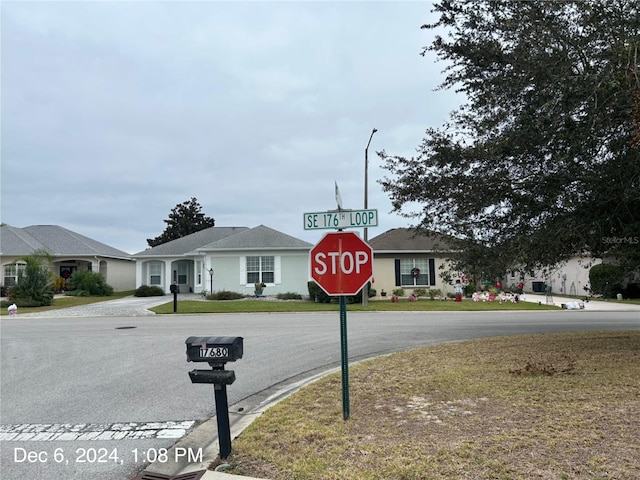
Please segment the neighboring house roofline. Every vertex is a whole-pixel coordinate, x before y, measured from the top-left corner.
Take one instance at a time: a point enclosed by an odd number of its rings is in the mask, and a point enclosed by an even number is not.
[[[452,240],[451,237],[435,233],[423,234],[416,230],[411,228],[393,228],[369,240],[369,244],[376,254],[389,253],[387,254],[416,253],[448,253],[457,251],[451,247]]]
[[[224,238],[218,241],[199,247],[196,251],[203,252],[220,252],[229,251],[284,250],[288,251],[295,250],[306,251],[312,249],[313,245],[297,238],[263,225],[258,226]]]
[[[171,241],[144,250],[133,255],[135,259],[164,258],[177,258],[201,255],[197,250],[204,245],[217,241],[240,232],[248,230],[248,227],[219,227],[213,226]]]
[[[127,253],[60,226],[56,225],[34,225],[21,228],[3,224],[0,228],[0,243],[2,251],[0,255],[5,256],[19,257],[31,255],[38,250],[42,250],[56,259],[63,257],[99,257],[107,259],[115,259],[131,261],[132,257]]]

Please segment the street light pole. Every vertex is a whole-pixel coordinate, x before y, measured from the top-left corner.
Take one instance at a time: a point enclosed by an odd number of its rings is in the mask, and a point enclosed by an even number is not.
[[[213,281],[214,269],[211,267],[208,271],[210,275],[210,294],[213,294]]]
[[[373,135],[377,132],[377,128],[373,128],[365,150],[365,159],[364,182],[364,210],[368,209],[368,149],[370,145]],[[363,289],[362,298],[362,306],[364,307],[368,306],[369,287],[367,282]],[[364,241],[367,242],[368,240],[368,229],[366,226],[364,229]]]

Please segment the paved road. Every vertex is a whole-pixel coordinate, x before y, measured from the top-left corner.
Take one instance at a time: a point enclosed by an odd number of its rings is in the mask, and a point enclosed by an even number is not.
[[[252,412],[280,387],[338,366],[340,361],[338,313],[205,315],[71,316],[58,313],[53,316],[3,318],[0,326],[2,396],[0,441],[3,480],[36,478],[118,480],[131,477],[151,460],[145,453],[157,456],[183,435],[196,436],[203,430],[195,427],[210,418],[215,412],[211,386],[191,384],[187,374],[194,366],[186,362],[184,341],[190,335],[237,335],[245,337],[245,357],[232,366],[238,379],[228,390],[233,412]],[[550,312],[442,313],[349,312],[349,352],[351,361],[427,344],[498,335],[548,331],[640,329],[640,312],[554,311]],[[34,437],[10,437],[15,431],[38,434]],[[196,447],[186,454],[199,454]],[[104,452],[103,463],[96,457]]]

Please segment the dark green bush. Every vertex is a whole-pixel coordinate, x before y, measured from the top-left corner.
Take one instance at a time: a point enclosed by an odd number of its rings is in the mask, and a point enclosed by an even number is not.
[[[308,281],[308,290],[310,299],[315,302],[322,303],[331,303],[331,296],[327,295],[317,283],[313,281]]]
[[[285,293],[279,293],[276,298],[282,300],[301,300],[303,296],[299,294],[294,292],[287,292]]]
[[[208,300],[235,300],[240,299],[245,297],[240,293],[231,291],[223,290],[221,291],[207,295],[206,298]]]
[[[15,303],[17,307],[21,308],[34,307],[38,307],[42,306],[49,305],[51,304],[44,304],[39,301],[33,300],[35,299],[25,298],[17,298],[11,303]]]
[[[162,296],[164,295],[164,291],[160,287],[156,286],[142,285],[134,292],[134,296],[139,297]]]
[[[589,277],[591,293],[597,295],[602,295],[606,298],[611,298],[613,297],[622,290],[621,284],[624,279],[624,271],[620,266],[611,264],[603,264],[594,265],[589,272]]]
[[[308,287],[309,295],[311,300],[320,303],[328,303],[337,302],[340,296],[329,296],[317,283],[313,281],[308,281]],[[352,296],[347,296],[347,303],[353,304],[354,303],[362,303],[362,298],[363,288],[356,295]],[[376,290],[371,288],[371,283],[368,283],[369,289],[369,297],[372,297],[376,295]]]
[[[91,271],[75,271],[69,279],[67,295],[86,296],[109,296],[113,294],[113,288],[105,282],[104,277],[99,273]],[[76,292],[75,294],[69,292]]]

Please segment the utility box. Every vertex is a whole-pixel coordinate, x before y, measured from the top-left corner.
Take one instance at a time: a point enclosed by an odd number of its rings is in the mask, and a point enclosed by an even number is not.
[[[186,353],[188,362],[206,362],[210,363],[223,364],[227,362],[233,362],[243,357],[243,337],[222,336],[214,337],[201,337],[193,336],[186,339]]]

